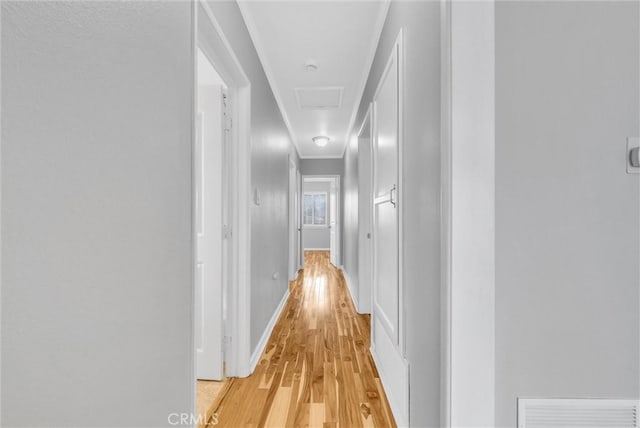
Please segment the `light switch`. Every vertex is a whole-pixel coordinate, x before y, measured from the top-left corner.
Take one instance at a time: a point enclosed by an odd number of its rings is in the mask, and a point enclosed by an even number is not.
[[[630,150],[630,156],[629,154],[630,159],[630,163],[632,167],[640,167],[640,147],[635,147]]]
[[[640,137],[633,138],[629,137],[631,138],[627,138],[627,160],[626,158],[627,166],[627,173],[634,174],[640,174]]]

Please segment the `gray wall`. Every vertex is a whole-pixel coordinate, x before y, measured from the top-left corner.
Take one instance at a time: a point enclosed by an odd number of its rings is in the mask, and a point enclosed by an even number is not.
[[[191,4],[181,2],[123,3],[2,2],[2,231],[2,426],[53,426],[88,425],[163,426],[169,412],[190,412],[192,370],[191,123],[193,70]],[[252,84],[252,181],[260,189],[262,204],[252,209],[251,343],[254,348],[287,287],[288,155],[299,162],[236,3],[212,1],[211,6]],[[278,271],[280,280],[270,279]]]
[[[252,184],[254,189],[258,187],[261,198],[261,205],[252,207],[251,273],[251,348],[255,348],[269,321],[287,289],[289,231],[288,224],[288,155],[292,155],[296,163],[299,163],[296,151],[290,140],[288,132],[236,2],[209,1],[208,2],[251,83],[252,159]],[[272,277],[276,271],[279,275],[276,281]]]
[[[404,158],[404,186],[406,198],[404,204],[404,273],[407,357],[410,365],[410,421],[413,427],[440,426],[440,169],[440,2],[392,2],[389,11],[355,124],[360,125],[365,115],[400,29],[405,30],[405,72],[404,127],[405,135]],[[343,194],[354,192],[352,153],[348,153],[345,165],[348,187]],[[351,226],[346,239],[353,239],[354,235]],[[349,213],[344,216],[350,218],[355,214]]]
[[[639,62],[639,3],[631,2],[498,2],[496,6],[496,331],[496,425],[514,427],[516,420],[516,397],[585,397],[638,398],[639,388],[639,335],[638,298],[640,243],[639,176],[625,174],[625,137],[640,135]]]
[[[2,426],[164,426],[169,412],[190,412],[192,366],[191,121],[192,101],[191,5],[183,2],[124,3],[46,2],[2,2],[2,319]]]
[[[303,249],[313,249],[330,248],[330,229],[325,226],[321,227],[315,226],[307,226],[303,225],[303,229],[302,233],[303,239]],[[329,221],[330,203],[330,198],[329,198],[331,183],[329,182],[303,182],[303,194],[306,192],[327,192],[327,222]]]
[[[342,159],[300,159],[300,170],[303,175],[324,175],[328,174],[341,176],[343,173],[343,163]]]

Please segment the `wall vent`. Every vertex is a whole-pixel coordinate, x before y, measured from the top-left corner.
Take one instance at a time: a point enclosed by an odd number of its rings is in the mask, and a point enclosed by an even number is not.
[[[295,88],[296,98],[300,109],[323,110],[340,108],[342,103],[343,87],[306,87],[302,88]]]
[[[588,427],[599,428],[611,428],[622,427],[639,428],[638,416],[639,400],[583,399],[524,399],[518,398],[518,428],[584,428]]]

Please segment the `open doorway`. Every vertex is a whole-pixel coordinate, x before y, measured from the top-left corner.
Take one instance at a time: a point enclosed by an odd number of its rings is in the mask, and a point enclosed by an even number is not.
[[[196,364],[197,378],[204,380],[222,380],[224,375],[223,334],[224,329],[223,286],[226,282],[226,241],[223,235],[223,227],[227,222],[228,214],[226,164],[224,160],[226,152],[225,126],[227,86],[217,72],[202,50],[198,48],[197,69],[197,118],[196,141],[194,156],[195,214],[196,266],[196,307]]]
[[[294,161],[290,156],[289,163],[289,277],[289,281],[293,281],[297,276],[298,271],[301,267],[300,262],[301,257],[300,242],[301,225],[300,218],[300,174]]]
[[[302,179],[302,242],[303,252],[310,251],[329,251],[331,263],[338,268],[340,257],[340,220],[339,216],[340,208],[340,177],[336,175],[304,175]]]
[[[208,418],[209,408],[222,388],[224,376],[225,299],[226,295],[228,252],[224,229],[229,217],[228,189],[226,121],[230,114],[227,110],[227,86],[203,51],[197,48],[197,97],[196,134],[194,152],[194,195],[195,287],[195,338],[197,390],[196,395],[196,410],[201,419]]]
[[[358,275],[358,309],[360,313],[371,313],[372,307],[372,287],[373,277],[372,219],[373,207],[372,184],[373,179],[372,156],[372,144],[371,139],[373,122],[370,105],[358,133],[358,157],[357,162],[358,184]]]
[[[225,37],[209,6],[203,1],[197,1],[194,5],[196,28],[193,41],[193,64],[194,68],[192,121],[193,167],[192,191],[193,271],[193,335],[192,408],[200,426],[210,419],[215,407],[217,398],[229,383],[214,384],[228,377],[247,376],[250,372],[249,291],[250,279],[250,209],[245,202],[251,196],[250,155],[250,82]]]

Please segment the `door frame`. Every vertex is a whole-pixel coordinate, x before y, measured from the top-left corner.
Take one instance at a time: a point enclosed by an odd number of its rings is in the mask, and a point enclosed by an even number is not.
[[[300,244],[301,248],[301,257],[304,262],[304,225],[303,221],[304,199],[304,182],[306,178],[314,178],[335,179],[336,189],[337,194],[336,197],[336,229],[335,234],[336,246],[336,251],[335,259],[337,264],[340,265],[341,247],[341,221],[342,221],[340,213],[341,205],[341,197],[342,193],[341,188],[341,176],[338,174],[302,174],[301,177],[300,198],[301,232]],[[328,194],[327,200],[330,199]]]
[[[296,180],[298,202],[297,207],[296,239],[297,263],[297,270],[303,269],[304,265],[304,256],[302,236],[302,209],[303,205],[302,194],[302,176],[301,172],[298,167],[296,170]]]
[[[295,280],[297,274],[299,257],[297,253],[298,252],[297,245],[298,236],[299,213],[297,207],[299,204],[299,192],[297,180],[298,174],[297,166],[293,158],[293,155],[289,155],[288,163],[289,183],[289,193],[288,197],[289,209],[289,266],[288,271],[289,281]]]
[[[494,0],[479,2],[457,2],[450,0],[440,0],[441,6],[441,240],[441,427],[474,425],[495,426],[495,225],[495,17]]]
[[[229,202],[227,237],[228,253],[227,284],[223,284],[227,291],[227,320],[224,333],[225,375],[243,377],[250,374],[250,297],[251,214],[248,202],[251,198],[251,127],[251,83],[232,49],[212,11],[204,0],[196,0],[192,5],[192,42],[191,46],[192,70],[192,105],[191,118],[192,124],[190,142],[193,154],[195,148],[197,108],[197,52],[199,47],[226,83],[232,121],[224,126],[230,126],[227,159],[229,168],[228,187]],[[192,249],[191,260],[192,267],[190,287],[192,306],[190,349],[191,359],[190,378],[191,392],[191,408],[196,412],[195,293],[196,246],[195,233],[195,172],[192,158],[191,231]]]
[[[370,102],[366,112],[357,133],[358,151],[358,161],[360,158],[360,154],[359,150],[362,137],[365,133],[369,134],[368,141],[369,150],[368,175],[369,191],[367,196],[368,200],[367,207],[367,211],[369,214],[369,233],[372,235],[367,239],[361,239],[362,226],[358,218],[358,244],[359,248],[358,255],[358,300],[359,312],[371,314],[373,306],[373,228],[373,214],[374,210],[373,197],[373,181],[374,177],[373,158],[373,134],[374,130],[373,126],[374,122],[373,113],[373,102]],[[361,289],[368,287],[369,300],[364,305],[361,298],[363,294]],[[358,211],[360,214],[360,206],[359,206],[361,194],[360,181],[360,168],[358,167]],[[368,248],[365,266],[362,266],[361,259],[365,258],[362,254],[362,249],[366,245]],[[366,278],[363,278],[361,270],[363,267],[368,271]],[[363,279],[369,280],[364,282]]]

